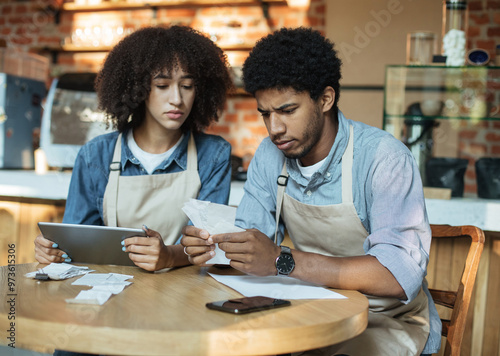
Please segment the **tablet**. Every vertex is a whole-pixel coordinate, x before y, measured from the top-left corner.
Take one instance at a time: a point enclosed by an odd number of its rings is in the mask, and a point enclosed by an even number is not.
[[[137,236],[146,236],[146,233],[141,229],[136,229],[117,227],[56,223],[39,222],[38,225],[41,232],[45,238],[58,244],[60,249],[67,253],[74,263],[102,264],[134,266],[134,264],[129,258],[127,253],[122,251],[121,241],[128,237]]]

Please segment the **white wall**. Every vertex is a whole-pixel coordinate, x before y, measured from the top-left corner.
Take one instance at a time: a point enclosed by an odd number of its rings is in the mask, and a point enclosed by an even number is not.
[[[383,120],[383,90],[385,71],[385,66],[389,64],[406,64],[406,41],[407,33],[414,31],[433,31],[436,35],[439,44],[441,40],[442,0],[327,0],[326,34],[335,44],[343,63],[341,86],[371,86],[378,90],[342,90],[339,105],[346,117],[382,128]]]

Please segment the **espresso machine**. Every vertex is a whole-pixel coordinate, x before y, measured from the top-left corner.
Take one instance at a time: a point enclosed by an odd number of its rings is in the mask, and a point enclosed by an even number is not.
[[[45,82],[10,74],[4,73],[0,73],[0,168],[5,169],[34,169],[34,146],[37,139],[41,121],[42,108],[41,103],[46,94]]]

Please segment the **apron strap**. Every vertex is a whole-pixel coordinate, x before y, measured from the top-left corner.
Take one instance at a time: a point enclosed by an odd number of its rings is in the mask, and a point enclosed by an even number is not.
[[[120,133],[116,142],[112,161],[109,167],[110,171],[108,181],[108,185],[106,191],[110,193],[105,201],[106,205],[104,211],[106,215],[108,226],[117,226],[117,203],[119,184],[119,180],[121,168],[121,150],[122,134]],[[188,142],[187,157],[187,171],[197,171],[198,169],[197,150],[192,132]]]
[[[342,158],[342,203],[353,202],[352,189],[352,178],[353,156],[353,126],[350,124],[350,133],[347,147]],[[281,210],[286,187],[289,175],[288,175],[286,167],[286,160],[284,161],[282,171],[277,180],[278,187],[277,192],[276,212],[275,221],[276,221],[274,237],[274,243],[277,244],[277,237],[279,226],[279,222],[281,215]]]
[[[187,169],[185,170],[192,171],[198,171],[197,152],[196,144],[195,143],[193,134],[191,131],[188,144],[187,155]]]
[[[342,157],[342,203],[353,203],[352,186],[352,178],[353,156],[353,127],[354,126],[350,125],[350,132],[347,147]]]
[[[278,176],[277,183],[278,184],[277,193],[276,214],[275,219],[276,221],[274,237],[274,243],[277,244],[277,235],[279,227],[279,224],[281,213],[282,204],[288,179],[288,175],[286,165],[286,159],[285,161],[282,170],[281,174]]]
[[[113,158],[111,163],[109,167],[110,171],[108,181],[109,195],[106,200],[106,206],[104,210],[108,212],[107,214],[108,226],[117,226],[117,200],[119,183],[119,179],[121,168],[121,144],[122,136],[121,132],[118,136],[114,151]]]

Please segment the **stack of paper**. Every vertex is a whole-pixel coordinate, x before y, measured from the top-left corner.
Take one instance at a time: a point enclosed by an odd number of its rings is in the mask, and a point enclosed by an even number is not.
[[[35,278],[37,273],[42,273],[47,274],[50,279],[55,280],[60,280],[82,275],[92,272],[88,267],[84,266],[77,266],[65,263],[51,263],[51,264],[37,271],[25,274],[25,277],[31,278]]]
[[[66,302],[70,303],[87,304],[95,304],[102,305],[113,295],[122,292],[124,288],[133,283],[126,280],[133,278],[133,276],[113,273],[104,274],[100,273],[88,274],[73,282],[72,285],[92,286],[93,288],[89,290],[83,290],[73,299],[66,299]]]

